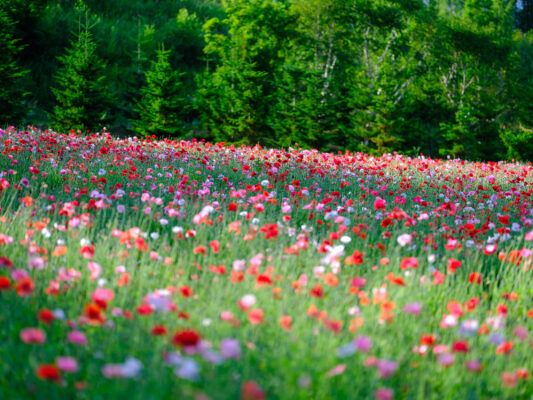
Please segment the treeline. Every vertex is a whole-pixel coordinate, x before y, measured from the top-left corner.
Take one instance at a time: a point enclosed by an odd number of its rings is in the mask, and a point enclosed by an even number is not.
[[[87,0],[83,1],[51,0],[0,0],[0,123],[29,123],[60,130],[96,130],[105,126],[114,133],[209,139],[237,143],[259,143],[269,146],[296,146],[334,151],[347,149],[378,154],[393,151],[475,159],[533,159],[533,0],[489,0]]]

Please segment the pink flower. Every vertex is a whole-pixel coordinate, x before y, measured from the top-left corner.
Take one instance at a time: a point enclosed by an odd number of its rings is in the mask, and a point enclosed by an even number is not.
[[[17,281],[24,278],[28,278],[29,277],[29,273],[25,270],[16,269],[11,272],[11,276],[14,281]]]
[[[403,247],[407,245],[412,243],[412,236],[409,234],[401,234],[397,239],[398,244]]]
[[[97,279],[101,274],[102,272],[102,267],[98,264],[94,262],[88,262],[88,266],[90,273],[90,279],[93,280]]]
[[[113,300],[114,296],[114,292],[110,289],[106,288],[100,288],[100,287],[95,289],[91,297],[91,299],[95,301],[96,302],[107,302]]]
[[[86,337],[84,333],[80,331],[72,331],[67,334],[67,341],[69,342],[78,344],[83,345],[87,345],[88,342]]]
[[[353,287],[354,286],[360,289],[366,285],[366,279],[362,277],[356,277],[354,278],[353,279],[351,283]]]
[[[28,268],[30,269],[43,270],[45,266],[45,264],[43,258],[39,257],[34,257],[36,258],[31,258],[28,262]]]
[[[454,362],[454,355],[450,353],[442,353],[437,357],[437,361],[441,366],[446,367],[447,367],[453,364]]]
[[[484,253],[487,255],[493,254],[497,249],[497,244],[487,244],[485,247]]]
[[[107,364],[102,367],[101,371],[103,375],[107,378],[111,378],[122,377],[122,366],[119,364]]]
[[[513,333],[516,337],[522,341],[526,341],[528,339],[529,333],[527,327],[523,326],[519,326],[514,329]]]
[[[326,377],[332,377],[343,373],[346,369],[346,365],[344,364],[340,364],[334,367],[326,373]]]
[[[474,372],[480,372],[483,368],[480,361],[478,360],[468,360],[465,365],[467,370]]]
[[[38,328],[26,328],[21,330],[20,335],[21,340],[25,343],[30,344],[41,344],[45,342],[46,340],[46,335],[44,331],[42,329]]]
[[[252,306],[256,303],[256,299],[255,295],[251,294],[248,294],[244,296],[238,301],[238,305],[244,310],[246,310]]]
[[[235,339],[230,338],[226,338],[221,341],[220,346],[220,351],[223,357],[227,359],[227,358],[240,359],[241,357],[241,349],[239,341]]]
[[[65,372],[70,373],[74,373],[78,371],[78,366],[77,362],[74,358],[70,357],[57,357],[56,360],[56,364],[58,368]]]
[[[357,348],[357,350],[364,353],[368,352],[371,348],[372,347],[372,343],[371,339],[366,336],[360,336],[356,338],[355,338],[353,342]]]
[[[387,204],[386,200],[379,198],[381,197],[376,197],[374,204],[374,210],[386,209]]]
[[[385,378],[390,376],[398,369],[398,365],[396,362],[382,359],[383,360],[378,360],[376,365],[378,369],[379,375],[381,378]]]
[[[403,308],[403,312],[406,313],[414,315],[419,315],[422,309],[422,305],[420,303],[416,302],[414,303],[410,303],[404,306],[406,307]]]
[[[393,400],[394,396],[394,394],[393,390],[389,388],[384,387],[378,389],[374,392],[374,396],[376,400]]]

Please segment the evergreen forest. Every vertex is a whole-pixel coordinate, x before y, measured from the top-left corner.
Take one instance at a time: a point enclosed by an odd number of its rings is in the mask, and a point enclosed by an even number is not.
[[[406,154],[494,161],[501,160],[533,160],[533,0],[79,0],[0,0],[0,126],[31,126],[58,131],[93,132],[105,128],[114,135],[193,139],[277,147],[298,147],[335,152],[353,151],[378,155],[396,151]]]

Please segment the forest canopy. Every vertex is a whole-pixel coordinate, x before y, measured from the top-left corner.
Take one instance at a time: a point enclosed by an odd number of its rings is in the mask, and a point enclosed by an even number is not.
[[[0,0],[0,125],[30,125],[58,130],[96,131],[105,127],[114,134],[183,138],[194,137],[240,144],[312,148],[330,151],[362,151],[373,154],[396,151],[439,157],[449,156],[479,160],[533,160],[533,0],[105,0],[68,1],[64,0]]]

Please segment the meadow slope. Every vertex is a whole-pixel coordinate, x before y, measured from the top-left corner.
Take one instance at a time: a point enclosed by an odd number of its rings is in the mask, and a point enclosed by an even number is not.
[[[87,136],[9,129],[0,133],[0,398],[5,399],[237,399],[529,399],[533,393],[533,271],[533,166],[515,163],[475,163],[458,160],[436,160],[395,155],[330,154],[298,149],[280,150],[176,140],[117,139],[105,132]]]

